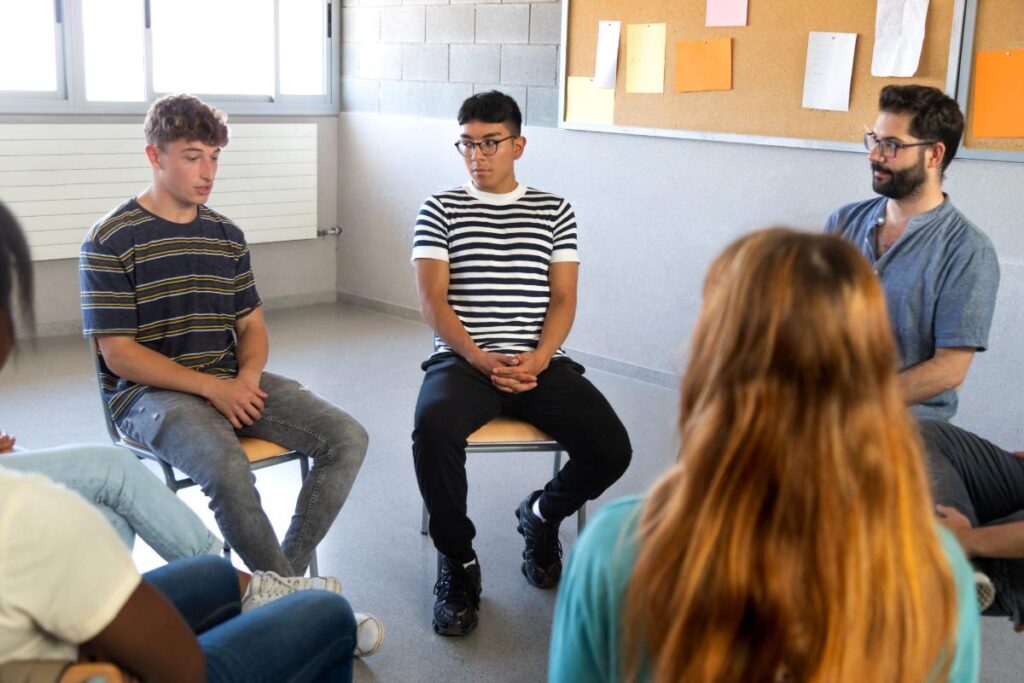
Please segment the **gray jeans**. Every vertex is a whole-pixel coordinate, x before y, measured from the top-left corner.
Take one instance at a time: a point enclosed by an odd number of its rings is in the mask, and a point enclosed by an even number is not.
[[[1024,521],[1024,461],[978,436],[946,422],[926,420],[921,422],[921,431],[928,460],[930,483],[936,502],[961,511],[975,527]],[[1017,626],[1024,622],[1024,559],[1007,559],[975,557],[971,562],[990,577],[996,587],[996,601],[986,614],[1007,615]]]
[[[293,380],[264,371],[259,385],[268,395],[261,418],[252,425],[235,431],[226,418],[201,397],[181,392],[148,389],[117,422],[124,434],[148,446],[162,459],[192,478],[210,499],[210,506],[225,539],[251,570],[270,570],[286,576],[303,574],[318,543],[322,540],[347,498],[367,450],[368,438],[366,431],[355,419]],[[303,453],[312,458],[312,466],[300,490],[295,510],[283,543],[279,545],[254,484],[256,480],[237,438],[241,436],[260,438]]]

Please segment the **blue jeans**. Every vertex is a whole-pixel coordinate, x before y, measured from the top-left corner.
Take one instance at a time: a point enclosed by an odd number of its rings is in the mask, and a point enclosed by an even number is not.
[[[268,395],[261,418],[252,425],[235,431],[227,419],[201,397],[192,394],[151,388],[142,394],[118,420],[118,426],[125,435],[146,445],[162,459],[192,478],[210,499],[210,506],[226,540],[251,570],[274,571],[284,576],[303,575],[316,548],[334,521],[350,491],[366,452],[369,439],[365,430],[355,419],[293,380],[264,371],[259,385]],[[299,492],[294,513],[283,543],[279,543],[261,504],[250,465],[237,439],[241,436],[260,438],[303,453],[312,458],[312,466]]]
[[[16,470],[42,474],[76,492],[98,509],[131,549],[136,533],[166,561],[206,554],[219,555],[223,548],[223,542],[211,533],[196,515],[127,450],[111,446],[93,445],[78,445],[0,455],[0,466]]]
[[[206,660],[208,681],[212,683],[231,682],[260,683],[351,681],[353,652],[356,644],[356,624],[352,609],[344,598],[334,593],[312,590],[300,591],[241,615],[238,577],[230,563],[220,558],[205,556],[178,561],[147,573],[143,576],[171,601],[197,635]]]

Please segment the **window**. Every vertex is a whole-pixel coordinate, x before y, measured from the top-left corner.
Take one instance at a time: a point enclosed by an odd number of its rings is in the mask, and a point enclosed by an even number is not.
[[[326,89],[324,41],[311,39],[311,36],[323,35],[327,31],[326,23],[327,15],[322,10],[319,0],[288,0],[286,12],[282,3],[279,18],[280,61],[279,66],[281,93],[293,95],[322,95]]]
[[[42,94],[55,98],[60,94],[59,85],[60,75],[58,71],[60,41],[58,39],[61,18],[57,14],[58,5],[52,0],[21,2],[17,0],[0,0],[0,91]]]
[[[273,96],[275,91],[274,60],[274,0],[150,0],[152,9],[152,29],[154,89],[159,92],[185,91],[236,95]]]
[[[105,101],[144,102],[146,98],[144,50],[145,37],[143,4],[137,0],[82,0],[82,22],[84,43],[85,97],[89,101],[101,102]]]
[[[337,44],[331,0],[0,0],[0,113],[144,113],[150,101],[165,93],[191,92],[232,114],[328,114],[337,112]]]

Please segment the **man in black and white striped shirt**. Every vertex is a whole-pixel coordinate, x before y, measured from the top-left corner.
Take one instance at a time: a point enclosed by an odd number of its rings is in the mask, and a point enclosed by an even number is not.
[[[575,315],[578,266],[576,224],[572,208],[565,199],[524,186],[515,179],[514,166],[525,150],[519,107],[511,97],[495,91],[474,95],[463,103],[458,116],[462,134],[456,145],[472,178],[465,186],[431,196],[422,206],[416,222],[413,251],[422,315],[435,331],[435,352],[422,364],[426,373],[416,406],[413,451],[418,483],[430,514],[430,533],[442,557],[433,621],[436,633],[461,636],[476,627],[480,588],[480,568],[471,544],[476,530],[467,515],[466,437],[502,413],[531,423],[564,445],[571,460],[543,489],[528,494],[515,513],[526,544],[522,569],[529,583],[545,589],[556,586],[562,571],[558,523],[616,481],[630,464],[631,448],[626,430],[605,398],[583,375],[584,368],[567,357],[560,347],[570,330]]]

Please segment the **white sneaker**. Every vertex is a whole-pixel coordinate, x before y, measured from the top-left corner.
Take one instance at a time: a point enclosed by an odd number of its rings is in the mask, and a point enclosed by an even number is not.
[[[341,582],[333,577],[283,577],[272,571],[256,571],[252,574],[247,591],[243,597],[241,609],[243,613],[255,608],[265,605],[275,600],[298,591],[311,589],[324,590],[340,594],[342,589]]]
[[[378,618],[370,614],[355,612],[357,628],[357,641],[353,656],[362,658],[372,656],[380,650],[384,639],[384,626]]]
[[[996,595],[996,589],[990,578],[985,574],[976,570],[974,573],[974,580],[979,608],[979,612],[983,612],[989,608],[993,603]]]

